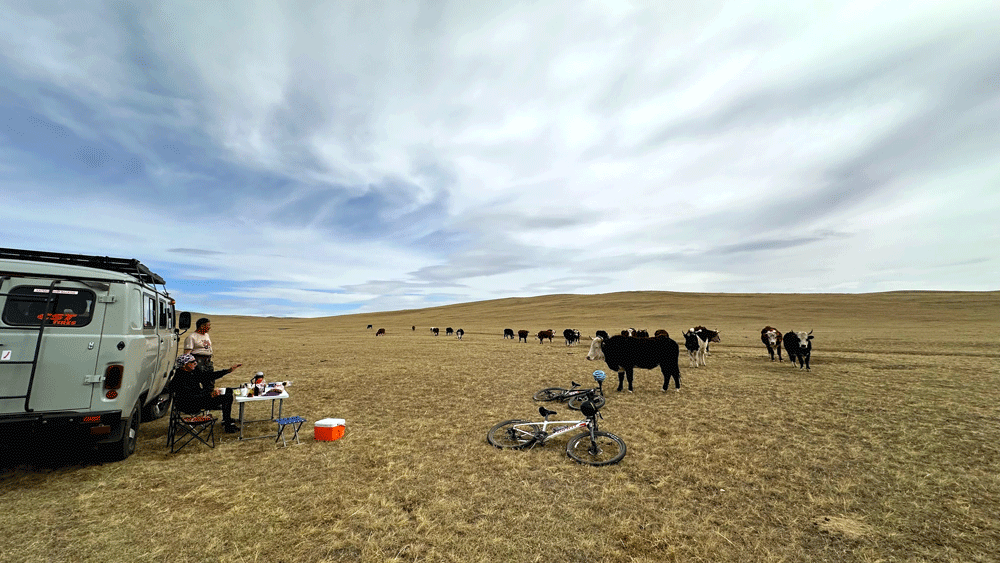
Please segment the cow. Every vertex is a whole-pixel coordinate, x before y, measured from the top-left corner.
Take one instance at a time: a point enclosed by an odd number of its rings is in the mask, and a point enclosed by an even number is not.
[[[464,331],[462,328],[458,328],[455,333],[457,338],[457,339],[461,340],[464,335]]]
[[[618,372],[619,382],[618,391],[622,391],[624,380],[628,378],[628,391],[633,392],[633,368],[652,369],[659,366],[664,376],[663,390],[668,391],[670,377],[674,379],[676,389],[680,389],[679,348],[677,343],[668,337],[648,339],[639,339],[616,335],[611,337],[605,341],[602,337],[594,337],[587,358],[591,361],[603,359],[610,369]]]
[[[375,336],[384,336],[386,332],[384,328],[380,328],[376,331]]]
[[[446,335],[446,336],[451,335],[453,335],[454,331],[452,327],[448,327],[445,329]]]
[[[367,327],[368,331],[369,330],[373,328],[373,325],[372,324],[368,324]]]
[[[761,340],[766,347],[769,353],[771,361],[775,361],[775,356],[777,353],[777,358],[779,362],[783,361],[781,352],[782,346],[782,333],[776,329],[770,326],[766,326],[761,331]]]
[[[563,331],[563,335],[566,341],[567,346],[578,343],[580,339],[580,334],[579,330],[573,329],[566,329]]]
[[[411,331],[415,331],[415,325],[412,325],[411,330]]]
[[[600,337],[603,338],[606,342],[609,337],[607,332],[603,330],[597,330],[595,334],[598,337]]]
[[[707,341],[702,338],[694,329],[682,333],[685,339],[685,347],[688,351],[690,362],[690,367],[696,368],[700,365],[706,365],[705,354],[707,347]]]
[[[698,333],[699,337],[706,341],[705,356],[710,355],[710,344],[721,342],[721,338],[719,336],[720,331],[710,330],[703,326],[697,326],[690,330]]]
[[[544,330],[539,332],[536,336],[539,340],[541,345],[544,339],[548,339],[551,343],[554,336],[554,331],[550,329],[548,330]]]
[[[794,368],[797,359],[800,369],[805,368],[808,372],[810,369],[809,365],[812,346],[812,329],[808,333],[801,331],[798,332],[790,331],[784,334],[783,339],[784,348]]]
[[[503,335],[504,339],[514,339],[515,337],[513,329],[510,328],[506,328]]]
[[[649,338],[649,334],[647,330],[643,329],[642,329],[635,331],[634,335],[635,337],[644,338]]]
[[[439,328],[437,327],[431,327],[430,330],[433,334],[434,336],[438,336],[439,334]]]
[[[658,337],[663,336],[669,337],[669,333],[664,329],[659,329],[655,331],[654,336],[654,337]]]
[[[519,342],[523,340],[526,344],[527,340],[528,335],[529,337],[529,331],[527,330],[523,330],[523,329],[518,331],[518,340]]]
[[[620,335],[626,337],[631,336],[631,334],[628,329],[627,329],[620,331]]]

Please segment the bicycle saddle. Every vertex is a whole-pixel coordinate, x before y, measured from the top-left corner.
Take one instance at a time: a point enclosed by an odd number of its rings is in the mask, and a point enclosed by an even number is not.
[[[555,411],[549,410],[544,407],[539,407],[539,412],[540,414],[543,418],[548,416],[551,415],[557,414],[557,411]]]

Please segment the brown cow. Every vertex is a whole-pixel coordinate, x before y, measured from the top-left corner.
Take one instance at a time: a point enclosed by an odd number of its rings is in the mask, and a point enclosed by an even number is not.
[[[551,343],[554,336],[554,330],[546,330],[540,331],[537,335],[538,340],[539,338],[540,344],[544,342],[542,341],[547,338]]]
[[[668,332],[664,329],[659,329],[655,331],[654,336],[654,337],[658,337],[663,336],[670,338]]]
[[[528,330],[519,330],[518,333],[519,338],[518,339],[519,342],[523,340],[526,343],[529,332]]]
[[[384,328],[379,328],[376,332],[375,336],[384,336],[386,332]]]

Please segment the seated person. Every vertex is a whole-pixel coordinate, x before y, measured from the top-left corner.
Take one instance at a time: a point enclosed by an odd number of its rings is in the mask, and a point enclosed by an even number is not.
[[[240,427],[232,420],[233,389],[228,389],[222,394],[215,392],[215,381],[239,368],[242,364],[235,364],[231,368],[217,371],[210,371],[199,366],[195,357],[190,354],[183,354],[177,358],[176,363],[177,368],[171,384],[177,408],[183,412],[194,412],[202,409],[221,410],[223,415],[223,424],[225,432],[230,433],[238,432]]]

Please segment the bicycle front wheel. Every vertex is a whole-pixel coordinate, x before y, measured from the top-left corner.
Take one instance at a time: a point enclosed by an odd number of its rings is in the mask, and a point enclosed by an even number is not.
[[[589,432],[580,434],[570,439],[567,445],[567,455],[579,463],[595,466],[603,466],[615,464],[621,461],[626,453],[626,443],[616,435],[602,431],[594,432],[594,437],[593,441]]]
[[[580,410],[582,404],[587,400],[587,396],[584,394],[575,396],[568,401],[568,408],[575,410]],[[605,397],[602,395],[596,395],[591,401],[598,410],[605,405],[606,401]]]
[[[499,423],[489,430],[487,437],[487,442],[495,447],[502,449],[522,449],[532,444],[535,440],[535,436],[540,430],[539,426],[526,420],[519,420],[515,419],[506,421]]]
[[[550,401],[562,398],[567,390],[563,388],[554,387],[541,390],[535,393],[533,397],[535,401]]]

